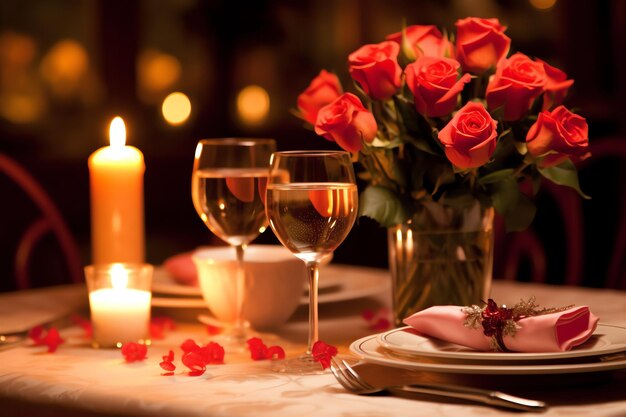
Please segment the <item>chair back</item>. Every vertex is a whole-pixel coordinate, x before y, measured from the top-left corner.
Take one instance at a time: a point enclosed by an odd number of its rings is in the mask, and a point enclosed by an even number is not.
[[[496,223],[496,249],[502,256],[496,256],[495,276],[511,280],[520,278],[519,274],[524,265],[529,275],[525,278],[535,282],[545,282],[553,270],[559,271],[563,276],[562,283],[569,285],[583,285],[626,289],[626,188],[624,184],[626,161],[626,138],[604,138],[590,142],[591,157],[577,162],[581,188],[593,198],[589,201],[583,200],[573,189],[557,185],[549,181],[543,181],[542,190],[536,199],[539,213],[546,206],[553,206],[555,214],[547,225],[534,225],[526,231],[505,234],[502,219]],[[615,184],[608,188],[597,179],[599,175],[603,181],[610,179]],[[601,169],[613,169],[607,179]],[[563,263],[556,268],[551,265],[559,259]],[[551,242],[558,242],[555,248]],[[559,233],[563,236],[553,236]]]
[[[0,153],[0,173],[5,175],[22,190],[27,197],[36,207],[38,211],[38,217],[28,225],[18,240],[14,261],[14,267],[15,289],[25,289],[31,287],[32,283],[30,274],[33,251],[47,233],[51,233],[56,237],[65,261],[71,282],[78,283],[83,281],[82,268],[78,249],[74,239],[60,213],[50,197],[34,177],[20,164],[5,154]],[[5,198],[3,204],[10,205],[10,198]]]

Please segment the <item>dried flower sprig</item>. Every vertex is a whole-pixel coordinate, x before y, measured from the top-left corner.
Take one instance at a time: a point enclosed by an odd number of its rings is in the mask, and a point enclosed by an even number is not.
[[[525,301],[522,299],[511,308],[507,308],[506,305],[498,306],[496,302],[492,299],[488,299],[486,306],[482,307],[475,305],[463,308],[466,318],[464,324],[467,327],[475,329],[482,328],[485,335],[491,338],[491,346],[494,351],[498,351],[509,352],[504,342],[504,337],[509,336],[514,337],[517,332],[521,327],[517,322],[523,318],[548,314],[564,311],[575,306],[571,305],[560,307],[539,307],[534,296]]]

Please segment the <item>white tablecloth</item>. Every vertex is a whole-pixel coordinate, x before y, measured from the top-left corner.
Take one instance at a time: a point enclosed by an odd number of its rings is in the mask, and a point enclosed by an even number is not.
[[[210,365],[203,376],[191,377],[179,372],[185,368],[180,362],[180,343],[190,337],[203,344],[212,339],[201,324],[181,322],[176,330],[150,346],[147,361],[129,364],[124,362],[119,350],[94,350],[81,337],[81,329],[74,327],[64,328],[61,334],[69,340],[53,354],[41,353],[46,349],[26,345],[0,351],[0,416],[7,417],[13,415],[101,415],[114,414],[134,416],[299,416],[499,416],[520,414],[485,406],[426,398],[362,397],[350,394],[341,388],[330,373],[312,376],[295,376],[272,372],[268,361],[252,361],[245,353],[227,352],[225,365]],[[626,416],[626,374],[622,371],[617,373],[519,377],[459,376],[459,382],[481,384],[548,401],[551,406],[544,416]],[[533,294],[541,305],[587,304],[604,322],[626,325],[626,292],[550,286],[495,281],[492,296],[500,303],[512,304]],[[27,327],[55,312],[64,312],[87,305],[84,288],[74,286],[53,288],[0,295],[0,331],[22,321]],[[321,305],[320,337],[327,342],[339,345],[341,354],[348,355],[349,342],[372,333],[360,315],[363,309],[389,304],[389,293],[365,299]],[[288,355],[303,350],[306,339],[306,308],[301,308],[279,334],[261,334],[266,343],[286,345]],[[175,351],[178,367],[176,376],[162,376],[159,363],[170,348]],[[405,378],[440,379],[440,375],[414,374],[393,370],[379,377],[398,380]],[[380,368],[368,368],[368,372],[381,373]]]

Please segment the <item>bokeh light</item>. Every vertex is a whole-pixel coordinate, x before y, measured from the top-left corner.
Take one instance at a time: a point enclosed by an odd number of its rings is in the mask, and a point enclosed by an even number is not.
[[[240,91],[237,97],[237,112],[240,119],[245,124],[253,126],[261,124],[268,117],[270,106],[270,100],[269,95],[265,89],[259,86],[253,85],[249,85]]]
[[[535,9],[542,10],[548,10],[550,9],[556,4],[557,0],[529,0],[529,2]]]
[[[164,100],[161,108],[164,119],[171,125],[179,125],[187,121],[191,113],[192,106],[189,98],[183,92],[175,92],[168,95]]]
[[[54,45],[43,58],[40,69],[42,77],[48,84],[52,92],[61,98],[65,98],[78,95],[82,86],[89,69],[89,57],[84,47],[78,42],[72,39],[63,39]]]
[[[180,80],[182,72],[182,66],[179,60],[175,57],[155,49],[147,49],[140,54],[137,63],[137,69],[138,85],[141,97],[145,101],[149,103],[157,103],[163,96],[166,92],[171,91],[176,83]]]

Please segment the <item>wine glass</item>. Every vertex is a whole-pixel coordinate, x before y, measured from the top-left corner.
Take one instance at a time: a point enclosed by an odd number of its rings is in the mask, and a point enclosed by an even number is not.
[[[243,317],[245,287],[244,250],[248,244],[267,228],[267,220],[264,207],[265,201],[265,189],[269,172],[268,165],[271,155],[276,149],[276,142],[272,139],[226,138],[222,139],[204,139],[199,141],[196,148],[192,176],[192,198],[195,209],[202,220],[211,231],[224,241],[236,249],[236,274],[234,322],[227,332],[228,342],[235,346],[242,346],[247,336],[247,324]]]
[[[302,374],[318,373],[322,371],[320,364],[314,361],[312,355],[312,347],[319,338],[318,329],[318,290],[319,264],[330,258],[335,250],[343,241],[353,226],[357,213],[358,195],[354,172],[349,152],[340,151],[289,151],[274,153],[271,158],[266,198],[266,210],[270,226],[282,244],[296,256],[305,262],[309,277],[309,333],[306,353],[296,358],[278,362],[275,366],[275,371]]]

